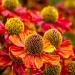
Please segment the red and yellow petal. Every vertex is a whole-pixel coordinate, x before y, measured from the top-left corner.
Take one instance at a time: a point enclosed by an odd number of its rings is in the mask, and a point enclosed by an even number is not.
[[[23,44],[25,43],[25,39],[29,36],[28,35],[32,34],[36,34],[36,31],[28,30],[29,29],[25,30],[25,32],[19,34],[19,36]]]
[[[10,46],[9,49],[10,53],[15,57],[17,58],[21,58],[25,57],[26,53],[27,52],[23,49],[15,46]]]
[[[63,49],[68,50],[73,50],[73,46],[70,40],[67,40],[63,42],[60,47]]]
[[[35,62],[34,64],[35,61],[34,56],[30,55],[28,55],[22,59],[23,62],[27,68],[35,68]]]
[[[74,55],[73,52],[74,51],[69,51],[65,50],[61,49],[63,50],[59,50],[58,49],[57,54],[61,56],[61,57],[67,59],[65,58],[69,58],[69,57]]]
[[[62,57],[65,58],[69,58],[70,56],[74,56],[73,47],[71,43],[71,41],[67,40],[66,42],[65,40],[58,50],[56,50],[56,53]]]
[[[51,45],[49,41],[45,40],[44,42],[44,46],[43,51],[46,52],[51,53],[55,51],[57,49],[52,45]]]
[[[41,57],[35,57],[35,65],[37,69],[40,69],[43,65],[43,61]]]
[[[15,45],[20,47],[24,47],[24,46],[21,40],[20,40],[19,36],[15,35],[10,35],[9,38],[11,42]]]
[[[25,39],[27,38],[26,32],[22,32],[24,33],[20,33],[19,36],[23,44],[25,43]]]
[[[57,65],[60,61],[60,57],[58,55],[54,55],[42,54],[42,56],[43,62],[48,63],[52,65]]]

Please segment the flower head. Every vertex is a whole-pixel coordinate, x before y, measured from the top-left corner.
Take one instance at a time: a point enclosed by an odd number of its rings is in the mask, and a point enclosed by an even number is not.
[[[37,34],[32,34],[28,35],[25,39],[26,32],[25,34],[21,33],[19,36],[15,35],[12,35],[9,37],[12,43],[14,43],[16,46],[11,46],[10,49],[11,54],[16,57],[21,58],[23,62],[27,68],[35,68],[40,69],[43,65],[44,63],[48,63],[52,65],[56,65],[60,60],[59,56],[57,55],[50,55],[45,53],[53,52],[55,49],[55,47],[48,42],[46,41],[42,41],[44,40],[43,37]],[[19,50],[21,51],[21,54],[18,50],[17,52],[18,48],[21,47],[25,49],[23,50],[24,49]],[[15,41],[17,38],[17,42]],[[18,46],[20,47],[16,47],[17,45]]]
[[[44,75],[60,75],[61,73],[61,66],[62,65],[58,64],[54,66],[48,65],[46,67],[46,71],[45,69]]]
[[[74,75],[75,73],[75,61],[69,61],[66,65],[67,74],[72,75]]]
[[[48,7],[43,8],[41,12],[42,18],[44,21],[49,22],[56,22],[58,19],[58,10],[57,12],[56,8],[50,6],[46,6]]]
[[[58,47],[59,47],[62,42],[62,36],[60,32],[58,30],[54,29],[49,29],[51,30],[46,31],[44,35],[44,38],[48,40],[49,41],[51,41],[49,42],[57,48]]]
[[[22,21],[18,18],[11,18],[6,22],[5,26],[5,30],[6,28],[8,30],[10,34],[18,34],[24,31],[24,25]]]
[[[29,36],[25,41],[25,49],[29,51],[31,53],[35,55],[38,54],[40,54],[42,49],[43,49],[43,41],[41,37],[42,36],[35,34],[37,35],[33,34]]]
[[[11,10],[15,10],[15,9],[18,5],[18,0],[2,0],[2,5],[7,9]]]

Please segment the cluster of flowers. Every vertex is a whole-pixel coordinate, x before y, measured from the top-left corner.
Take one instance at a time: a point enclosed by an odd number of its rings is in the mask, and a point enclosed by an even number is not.
[[[67,40],[63,35],[64,32],[70,30],[71,22],[67,20],[62,16],[58,13],[57,9],[51,6],[46,6],[48,7],[43,8],[41,12],[33,10],[30,10],[24,7],[21,7],[18,1],[19,0],[2,0],[2,4],[0,6],[0,69],[1,75],[75,75],[75,50],[70,40]]]

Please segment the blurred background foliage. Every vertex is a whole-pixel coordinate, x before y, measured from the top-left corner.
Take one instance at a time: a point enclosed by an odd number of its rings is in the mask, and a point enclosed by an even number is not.
[[[63,0],[49,0],[50,4],[51,5],[55,5],[55,4],[63,2]]]

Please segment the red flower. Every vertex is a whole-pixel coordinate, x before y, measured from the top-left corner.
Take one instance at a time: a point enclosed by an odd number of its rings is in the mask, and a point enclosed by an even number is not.
[[[23,67],[23,64],[20,63],[20,64],[17,61],[21,59],[17,59],[15,58],[10,54],[10,52],[9,52],[9,47],[11,45],[11,43],[7,43],[11,41],[9,40],[9,36],[7,36],[8,34],[7,30],[6,31],[3,24],[0,24],[0,34],[1,34],[1,36],[0,36],[0,43],[2,43],[2,45],[1,46],[4,46],[4,48],[0,48],[0,68],[6,68],[7,71],[8,67],[10,67],[11,66],[12,68],[11,74],[13,72],[13,75],[15,73],[16,75],[20,74],[20,75],[26,75],[27,72],[25,71],[25,68]],[[5,37],[2,37],[2,35]],[[5,44],[5,47],[4,44]],[[7,34],[7,35],[6,34]],[[19,71],[18,71],[19,70]],[[22,74],[23,73],[23,74]]]
[[[27,68],[35,68],[40,69],[43,65],[44,63],[48,63],[52,65],[55,65],[59,63],[60,59],[58,55],[51,55],[44,53],[47,52],[51,52],[55,50],[55,47],[51,45],[49,45],[51,44],[46,41],[45,44],[47,45],[44,45],[44,47],[41,53],[42,54],[37,55],[39,56],[35,55],[34,57],[34,53],[32,56],[32,54],[27,51],[29,50],[25,50],[24,47],[24,41],[26,37],[26,33],[21,33],[19,36],[15,35],[9,37],[13,44],[17,45],[15,46],[11,46],[10,48],[10,52],[13,56],[17,58],[21,58],[23,62]],[[17,40],[17,41],[16,42],[16,40]]]
[[[6,68],[7,69],[9,67],[13,69],[11,69],[11,73],[12,73],[16,75],[20,74],[21,75],[28,75],[25,69],[25,68],[22,63],[18,62],[21,60],[19,59],[17,59],[10,54],[11,53],[6,50],[2,50],[1,52],[0,50],[0,68]]]
[[[42,20],[40,14],[41,13],[36,11],[36,14],[33,13],[31,16],[32,16],[32,21],[36,26],[36,23],[39,27],[41,24],[42,32],[44,32],[51,28],[55,28],[61,31],[66,32],[64,31],[69,31],[70,29],[70,27],[72,24],[69,20],[65,19],[61,16],[59,14],[59,18],[57,22],[53,23],[47,23]]]
[[[28,21],[28,20],[33,23],[35,24],[36,27],[36,25],[41,26],[42,30],[39,32],[43,32],[43,33],[47,30],[51,28],[55,28],[59,30],[64,32],[69,30],[72,23],[68,20],[63,18],[63,17],[59,15],[59,18],[57,22],[53,23],[47,23],[42,20],[41,15],[39,11],[32,11],[25,8],[20,7],[16,9],[16,13],[18,16],[19,17],[24,21]]]

